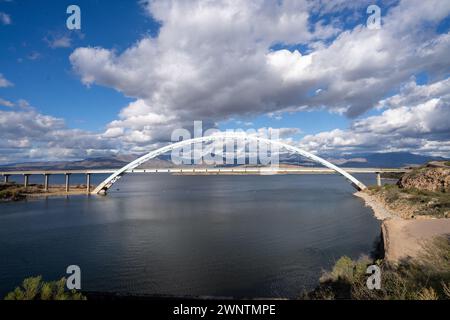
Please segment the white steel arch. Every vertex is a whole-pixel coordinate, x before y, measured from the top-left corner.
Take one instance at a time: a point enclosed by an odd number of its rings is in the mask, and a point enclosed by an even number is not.
[[[344,170],[325,160],[311,153],[290,145],[274,140],[248,135],[244,133],[233,133],[227,132],[182,141],[169,145],[153,151],[139,158],[119,169],[98,185],[92,193],[95,194],[100,194],[104,193],[128,171],[136,168],[147,161],[165,153],[184,146],[197,143],[210,142],[221,139],[243,139],[252,140],[269,144],[273,144],[298,154],[306,158],[319,163],[335,171],[345,177],[358,190],[363,190],[367,187],[361,182]]]

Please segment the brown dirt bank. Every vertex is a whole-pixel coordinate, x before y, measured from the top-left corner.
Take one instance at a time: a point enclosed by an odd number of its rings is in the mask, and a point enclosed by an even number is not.
[[[87,194],[87,189],[86,185],[76,185],[70,186],[69,192],[66,192],[64,185],[52,185],[46,192],[43,185],[30,185],[26,188],[20,185],[12,183],[13,184],[6,184],[0,185],[0,202],[13,202],[28,199],[47,197],[52,197],[72,195],[78,195]],[[94,186],[91,186],[91,190],[93,190]]]
[[[409,203],[401,205],[392,205],[385,197],[383,193],[374,193],[369,191],[365,192],[358,192],[354,195],[364,199],[366,205],[372,208],[377,219],[382,220],[382,231],[385,261],[392,263],[397,263],[401,261],[418,258],[424,247],[434,239],[441,236],[450,236],[450,219],[442,218],[441,219],[433,218],[429,215],[423,215],[417,214],[417,210],[422,206]]]
[[[389,262],[396,263],[403,260],[408,260],[417,258],[424,248],[435,238],[441,236],[450,237],[450,219],[428,219],[418,220],[414,219],[408,220],[395,218],[383,221],[382,225],[382,229],[385,253],[385,259]]]
[[[450,167],[443,164],[429,164],[426,166],[415,169],[409,173],[405,173],[398,181],[398,187],[406,189],[413,189],[424,190],[433,192],[437,192],[450,193]]]

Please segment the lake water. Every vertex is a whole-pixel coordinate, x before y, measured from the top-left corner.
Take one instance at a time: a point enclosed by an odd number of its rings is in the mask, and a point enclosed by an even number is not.
[[[26,277],[34,275],[43,275],[46,280],[55,280],[65,275],[66,266],[75,264],[82,268],[82,289],[92,291],[105,291],[141,294],[195,295],[249,297],[295,297],[316,285],[323,270],[331,268],[335,261],[344,254],[356,258],[371,251],[380,233],[380,224],[361,200],[353,195],[354,189],[339,175],[203,176],[141,175],[125,175],[106,197],[74,196],[16,203],[0,204],[0,296],[10,291]],[[365,183],[375,184],[375,175],[356,175]]]

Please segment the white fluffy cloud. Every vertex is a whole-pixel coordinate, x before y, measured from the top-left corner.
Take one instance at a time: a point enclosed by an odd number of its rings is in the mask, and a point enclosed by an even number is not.
[[[433,79],[440,79],[449,74],[450,34],[435,34],[434,27],[450,13],[450,2],[437,0],[423,1],[416,0],[402,1],[385,15],[382,30],[372,30],[360,25],[351,30],[341,30],[341,24],[312,19],[312,15],[320,17],[328,13],[346,9],[358,10],[364,15],[368,1],[338,1],[331,4],[326,1],[265,1],[261,0],[245,1],[224,0],[220,1],[166,1],[143,1],[144,9],[162,25],[157,38],[145,37],[122,53],[103,48],[91,47],[76,49],[70,57],[74,69],[86,85],[97,84],[113,88],[136,100],[121,112],[119,120],[109,123],[106,135],[140,143],[148,143],[159,139],[174,126],[179,126],[197,119],[212,123],[234,117],[318,108],[325,108],[352,116],[357,116],[374,107],[393,89],[409,81],[411,75],[425,71]],[[302,44],[310,47],[309,51],[273,50],[272,45],[279,44]]]
[[[145,36],[121,53],[109,48],[91,47],[76,48],[70,56],[72,67],[86,86],[103,85],[135,99],[119,113],[117,120],[108,123],[102,135],[67,128],[62,120],[41,114],[22,101],[15,110],[0,111],[1,149],[12,150],[13,157],[81,157],[114,152],[118,149],[134,152],[142,152],[169,140],[172,129],[192,126],[194,120],[202,120],[205,128],[214,127],[222,120],[244,119],[263,114],[279,117],[285,111],[292,112],[319,109],[342,113],[349,117],[359,117],[372,108],[383,111],[379,115],[353,120],[349,129],[338,129],[304,137],[299,143],[304,148],[318,152],[345,151],[411,150],[436,154],[450,155],[449,119],[450,69],[450,34],[435,32],[439,23],[450,14],[450,2],[438,0],[387,0],[389,10],[383,13],[383,24],[381,30],[371,30],[360,24],[351,29],[345,26],[358,19],[365,19],[367,6],[374,2],[367,0],[344,1],[311,0],[219,0],[152,0],[141,1],[144,11],[162,24],[157,37]],[[68,47],[71,39],[55,37],[47,42],[54,47]],[[426,72],[431,84],[419,86],[411,77]],[[300,132],[295,128],[282,128],[283,138],[291,141]],[[0,74],[0,88],[13,85]]]
[[[0,148],[3,154],[8,154],[8,157],[4,160],[9,162],[25,160],[29,159],[34,161],[43,159],[48,160],[75,159],[96,156],[113,153],[116,145],[101,136],[101,135],[76,129],[70,129],[66,127],[64,120],[39,113],[36,109],[32,107],[25,100],[20,100],[17,104],[17,108],[13,108],[8,110],[0,110],[0,131],[2,135],[0,142]]]
[[[450,96],[449,79],[428,85],[407,84],[400,93],[388,99],[382,100],[380,104],[390,108],[384,110],[381,114],[354,121],[348,130],[342,130],[338,129],[304,137],[300,142],[301,146],[310,150],[333,151],[376,151],[380,150],[389,151],[410,151],[433,154],[446,157],[450,157]]]

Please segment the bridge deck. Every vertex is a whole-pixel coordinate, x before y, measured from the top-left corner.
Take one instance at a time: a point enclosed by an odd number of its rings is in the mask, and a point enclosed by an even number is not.
[[[247,173],[264,174],[276,173],[287,174],[332,174],[336,173],[334,170],[326,168],[316,167],[287,168],[279,167],[268,167],[254,168],[249,167],[245,168],[160,168],[136,169],[125,171],[128,173],[175,173],[180,174],[184,173],[188,174],[203,173],[220,174],[239,173],[243,174]],[[113,174],[117,169],[87,169],[85,170],[30,170],[8,171],[1,171],[0,175],[4,176],[17,175],[42,175],[75,174]],[[389,168],[341,168],[350,173],[402,173],[410,171],[409,169]]]

